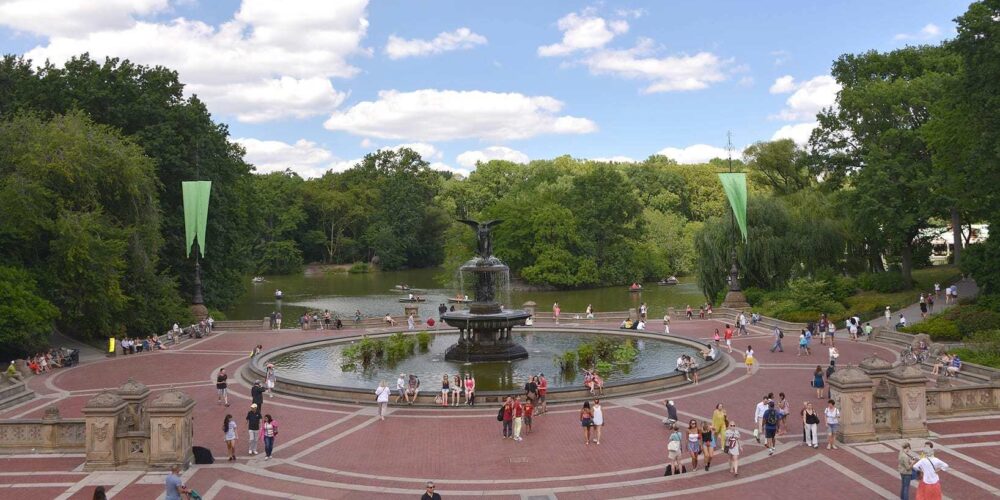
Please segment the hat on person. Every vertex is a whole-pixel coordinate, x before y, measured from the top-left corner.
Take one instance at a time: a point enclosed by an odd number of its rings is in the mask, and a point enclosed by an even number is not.
[[[260,385],[261,383],[261,381],[259,380],[255,380],[254,383],[254,385]]]
[[[673,400],[668,400],[668,405],[674,405],[674,404]]]
[[[255,403],[254,403],[250,405],[250,408],[254,409],[258,407],[259,406]]]

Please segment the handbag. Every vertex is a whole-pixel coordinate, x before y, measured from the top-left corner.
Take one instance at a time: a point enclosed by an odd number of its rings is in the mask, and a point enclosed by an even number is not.
[[[674,440],[670,440],[668,443],[668,448],[667,446],[668,451],[673,452],[679,452],[680,450],[680,441]]]

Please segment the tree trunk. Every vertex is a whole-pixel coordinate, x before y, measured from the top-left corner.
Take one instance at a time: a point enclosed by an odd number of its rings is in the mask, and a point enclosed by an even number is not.
[[[953,261],[956,266],[960,265],[963,242],[963,234],[960,215],[957,207],[951,207],[951,221],[954,244],[953,245]]]
[[[901,253],[901,271],[903,280],[908,288],[912,283],[912,250],[913,252],[912,242],[909,242],[903,246]]]

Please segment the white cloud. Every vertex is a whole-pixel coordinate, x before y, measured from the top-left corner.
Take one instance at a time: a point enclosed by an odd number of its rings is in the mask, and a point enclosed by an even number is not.
[[[599,162],[604,162],[627,163],[634,163],[638,161],[633,158],[627,156],[615,155],[617,156],[603,157],[599,157],[589,158],[589,160]]]
[[[895,35],[893,39],[897,41],[916,40],[930,40],[939,38],[942,34],[942,29],[938,26],[932,23],[928,23],[918,32],[913,34],[901,33]]]
[[[620,8],[615,10],[616,16],[624,18],[629,17],[634,19],[638,19],[648,12],[644,9],[640,8],[634,9],[626,9]]]
[[[177,70],[188,91],[198,93],[212,112],[233,116],[242,121],[257,122],[285,118],[299,118],[328,113],[343,101],[345,96],[324,79],[351,77],[359,71],[346,60],[351,56],[368,53],[360,44],[367,31],[366,0],[327,2],[316,0],[288,0],[280,3],[267,0],[243,0],[239,9],[230,20],[217,26],[194,20],[179,18],[166,22],[147,22],[135,18],[143,12],[137,7],[120,11],[128,22],[113,21],[107,26],[94,26],[86,33],[55,28],[48,32],[48,43],[30,50],[26,55],[36,61],[50,60],[57,65],[85,51],[97,59],[106,56],[126,58],[135,63],[164,66]],[[0,24],[18,29],[19,19],[0,15]],[[113,4],[141,5],[141,1],[113,0]],[[102,4],[106,2],[67,2],[73,4]]]
[[[797,144],[801,146],[807,144],[812,131],[819,123],[814,121],[795,124],[785,125],[778,129],[771,138],[771,140],[786,139],[791,139]]]
[[[784,76],[776,80],[771,89],[772,93],[781,92],[788,92],[794,89],[794,93],[786,99],[786,107],[778,114],[771,117],[787,121],[793,121],[814,120],[817,113],[824,109],[835,105],[837,94],[842,88],[831,75],[821,75],[801,83],[797,83],[789,76]]]
[[[38,35],[79,35],[94,31],[126,29],[135,24],[135,16],[149,15],[165,10],[168,6],[168,0],[108,0],[90,1],[68,0],[5,0],[0,3],[0,23],[18,31],[28,32]]]
[[[431,162],[429,166],[432,170],[443,171],[450,172],[464,178],[468,176],[471,170],[466,168],[457,168],[442,162]]]
[[[691,56],[683,55],[658,58],[651,56],[654,52],[653,40],[643,39],[633,48],[625,50],[604,50],[593,53],[583,61],[594,75],[608,74],[624,78],[647,80],[651,82],[644,90],[645,93],[651,93],[703,89],[714,83],[726,80],[724,66],[732,61],[722,61],[714,54],[707,52],[700,52]]]
[[[538,47],[537,52],[539,56],[545,57],[566,56],[576,51],[601,48],[618,35],[627,32],[630,26],[623,20],[609,20],[596,16],[593,9],[585,9],[580,13],[569,13],[557,22],[558,29],[563,32],[562,42]]]
[[[392,59],[398,59],[416,56],[423,56],[461,49],[470,49],[478,45],[486,44],[488,40],[484,36],[474,33],[470,29],[463,27],[451,32],[442,32],[433,39],[429,41],[421,39],[404,39],[394,35],[390,35],[384,52]]]
[[[322,176],[336,159],[332,153],[313,142],[301,139],[292,144],[280,141],[270,140],[260,140],[252,138],[236,138],[236,142],[243,146],[246,151],[245,160],[249,163],[255,165],[259,173],[268,173],[290,169],[305,178]]]
[[[714,158],[728,158],[729,153],[725,148],[721,148],[704,144],[697,144],[682,148],[678,148],[668,147],[660,150],[656,154],[665,156],[673,159],[681,164],[692,164],[705,163]]]
[[[463,91],[423,89],[410,92],[392,90],[380,91],[377,100],[360,102],[345,111],[337,111],[323,124],[328,130],[343,131],[358,135],[380,138],[425,141],[436,141],[472,138],[495,141],[522,139],[544,134],[581,134],[597,131],[597,125],[589,119],[559,114],[563,107],[563,103],[549,96],[528,96],[517,93],[501,93],[482,91]]]
[[[518,163],[527,163],[531,160],[525,153],[505,146],[492,146],[479,150],[465,151],[457,156],[456,161],[464,167],[471,168],[476,166],[477,162],[486,162],[492,160],[503,160]]]
[[[797,87],[792,76],[790,75],[784,75],[784,76],[777,78],[769,89],[770,94],[776,94],[792,92]]]
[[[431,144],[420,142],[416,142],[414,143],[408,143],[400,144],[389,149],[398,151],[403,148],[408,148],[419,154],[423,160],[428,161],[443,159],[443,153]]]

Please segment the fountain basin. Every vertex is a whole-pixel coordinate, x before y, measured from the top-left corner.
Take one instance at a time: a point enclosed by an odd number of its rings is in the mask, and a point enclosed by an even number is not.
[[[508,395],[521,393],[529,374],[545,373],[550,383],[548,401],[553,402],[582,400],[591,396],[582,386],[582,373],[563,374],[554,364],[553,357],[583,341],[599,336],[630,338],[644,345],[629,374],[618,372],[606,378],[605,396],[618,396],[644,393],[688,384],[683,375],[673,370],[675,358],[682,354],[696,355],[705,344],[689,339],[617,330],[575,329],[543,330],[533,328],[514,335],[511,341],[531,352],[531,358],[510,362],[466,364],[444,360],[444,354],[459,333],[452,331],[438,332],[429,352],[405,360],[391,368],[343,373],[340,369],[339,350],[362,337],[318,340],[271,350],[257,357],[241,371],[246,380],[262,379],[267,363],[276,364],[276,392],[317,399],[362,404],[374,404],[373,391],[382,379],[394,390],[396,377],[400,373],[415,373],[421,378],[421,391],[417,404],[433,405],[435,396],[440,395],[441,375],[473,372],[477,379],[477,403],[490,403]],[[724,370],[730,362],[728,355],[701,365],[700,372],[702,380]],[[391,335],[386,333],[369,337],[376,338]]]

